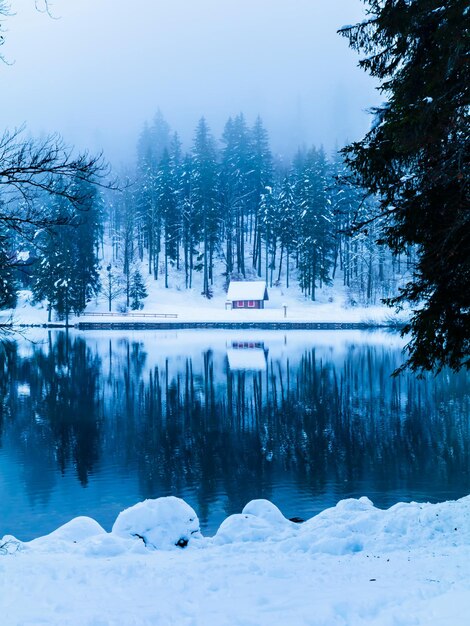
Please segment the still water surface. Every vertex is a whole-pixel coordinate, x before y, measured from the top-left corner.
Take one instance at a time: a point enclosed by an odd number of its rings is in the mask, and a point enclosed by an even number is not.
[[[25,541],[48,532],[77,515],[90,515],[109,530],[119,511],[143,499],[173,494],[183,498],[195,508],[205,534],[213,534],[225,516],[239,511],[252,498],[269,498],[288,516],[309,517],[344,498],[368,495],[377,506],[386,507],[403,500],[434,501],[457,498],[470,493],[470,375],[443,373],[420,381],[413,375],[389,376],[401,363],[402,340],[393,334],[352,331],[246,331],[145,331],[125,334],[113,331],[75,333],[51,332],[13,342],[0,356],[0,536],[10,533]]]

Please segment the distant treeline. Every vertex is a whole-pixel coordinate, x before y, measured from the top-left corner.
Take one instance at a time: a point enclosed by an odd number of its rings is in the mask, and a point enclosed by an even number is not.
[[[290,163],[286,164],[273,157],[267,132],[260,117],[251,128],[242,113],[227,120],[220,142],[216,142],[205,119],[198,121],[191,150],[184,155],[177,132],[173,133],[161,113],[157,113],[151,125],[145,125],[138,142],[136,171],[119,200],[113,203],[109,213],[108,233],[113,243],[113,263],[120,265],[125,276],[131,276],[134,262],[146,262],[149,274],[171,288],[172,267],[183,272],[186,289],[194,287],[195,273],[202,275],[202,293],[210,299],[214,282],[219,282],[221,273],[227,284],[231,278],[263,277],[270,286],[282,283],[288,288],[295,280],[308,299],[315,300],[317,289],[330,283],[340,274],[344,285],[351,290],[351,300],[367,303],[389,296],[403,270],[403,260],[410,268],[412,251],[407,251],[403,258],[392,256],[376,242],[377,225],[372,221],[366,230],[354,232],[354,225],[371,220],[377,204],[355,185],[339,151],[328,157],[322,147],[300,148]]]
[[[173,133],[160,112],[151,123],[144,126],[137,145],[137,160],[132,172],[122,178],[122,191],[103,195],[92,184],[76,179],[78,201],[73,205],[60,195],[42,197],[44,215],[57,225],[31,233],[28,243],[0,230],[0,266],[1,306],[14,306],[18,287],[31,287],[36,300],[49,302],[49,312],[66,319],[71,312],[82,313],[90,299],[103,290],[109,307],[142,308],[147,292],[143,274],[147,273],[168,287],[184,284],[187,289],[200,288],[204,297],[211,298],[214,284],[228,283],[230,279],[264,278],[268,285],[298,286],[308,299],[315,300],[319,289],[337,279],[347,288],[351,305],[373,303],[392,294],[413,262],[413,250],[404,250],[402,255],[393,255],[377,241],[376,199],[368,197],[354,182],[339,150],[329,157],[321,147],[300,148],[289,164],[272,155],[267,132],[259,116],[251,128],[242,113],[228,120],[219,143],[215,140],[204,117],[198,122],[191,149],[185,154],[177,133]],[[2,270],[2,257],[10,259]],[[368,225],[356,230],[356,224]]]

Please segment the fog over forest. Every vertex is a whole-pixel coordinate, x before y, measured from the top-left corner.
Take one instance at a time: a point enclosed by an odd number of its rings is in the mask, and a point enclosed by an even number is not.
[[[171,126],[180,132],[185,148],[189,148],[198,119],[204,114],[215,135],[219,136],[228,117],[243,111],[251,123],[259,113],[270,134],[273,152],[290,157],[299,145],[323,145],[328,152],[350,140],[362,137],[371,122],[365,111],[379,99],[372,80],[357,68],[357,58],[336,31],[340,26],[362,20],[363,5],[360,1],[343,0],[327,3],[316,0],[239,0],[233,3],[214,0],[174,0],[170,2],[137,0],[131,3],[120,0],[81,0],[77,2],[56,0],[49,4],[52,18],[34,9],[34,2],[17,2],[6,26],[8,30],[3,53],[9,64],[0,64],[0,76],[4,93],[10,94],[1,103],[2,124],[11,128],[25,123],[35,136],[58,130],[68,142],[93,151],[103,149],[112,163],[118,166],[134,162],[137,138],[146,120],[151,120],[159,107]]]

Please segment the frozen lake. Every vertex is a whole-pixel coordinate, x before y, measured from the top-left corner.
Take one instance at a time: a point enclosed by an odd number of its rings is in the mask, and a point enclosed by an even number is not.
[[[457,498],[470,493],[470,376],[466,373],[429,376],[419,381],[412,373],[391,379],[390,374],[401,362],[402,339],[391,333],[353,331],[178,331],[113,332],[35,332],[32,337],[14,342],[0,356],[0,536],[9,533],[25,540],[47,533],[77,515],[91,515],[108,530],[121,510],[140,500],[172,494],[184,498],[198,512],[204,534],[212,534],[227,515],[240,511],[251,498],[269,498],[289,517],[307,518],[346,497],[368,496],[377,506],[386,507],[403,500],[438,501]]]

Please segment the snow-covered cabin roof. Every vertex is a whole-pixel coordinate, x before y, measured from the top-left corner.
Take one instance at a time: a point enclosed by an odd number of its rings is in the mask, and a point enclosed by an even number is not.
[[[232,301],[249,300],[269,300],[266,284],[264,281],[231,281],[228,288],[227,299]]]

